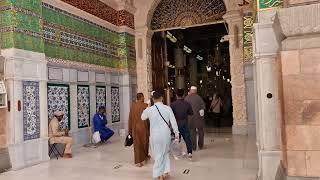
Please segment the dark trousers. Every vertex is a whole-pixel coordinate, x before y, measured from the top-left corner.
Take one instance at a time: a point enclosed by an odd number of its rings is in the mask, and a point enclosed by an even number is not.
[[[192,143],[189,129],[187,125],[180,125],[182,126],[178,126],[178,127],[180,134],[180,139],[181,137],[182,136],[186,144],[187,149],[188,153],[191,153],[192,155]]]
[[[221,113],[213,113],[213,115],[216,127],[219,127],[220,129],[221,125]]]
[[[197,143],[200,149],[202,149],[204,145],[204,129],[203,127],[201,128],[192,128],[190,129],[192,138],[192,144],[194,152],[196,149],[197,151]],[[198,136],[198,144],[197,141],[197,134]]]

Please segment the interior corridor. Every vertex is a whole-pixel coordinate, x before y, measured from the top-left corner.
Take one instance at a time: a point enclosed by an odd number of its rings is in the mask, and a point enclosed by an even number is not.
[[[114,137],[111,141],[96,148],[75,148],[74,159],[53,159],[48,162],[31,167],[16,171],[11,171],[0,175],[0,180],[20,180],[24,179],[41,180],[45,179],[50,180],[62,179],[75,180],[83,179],[100,180],[144,180],[151,179],[152,171],[152,160],[145,167],[139,168],[133,165],[133,152],[132,147],[126,149],[123,145],[124,140]],[[255,180],[258,168],[255,140],[246,136],[240,136],[223,133],[209,133],[213,131],[207,130],[205,141],[205,149],[200,151],[196,151],[192,161],[182,158],[178,160],[171,159],[171,179],[178,180],[206,180],[210,179],[221,180]]]

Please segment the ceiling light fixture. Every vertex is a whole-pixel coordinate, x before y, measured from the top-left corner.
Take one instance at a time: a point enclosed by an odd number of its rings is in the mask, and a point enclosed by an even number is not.
[[[183,49],[185,49],[183,50],[190,54],[192,53],[192,51],[189,47],[188,48],[185,44]]]
[[[171,42],[176,43],[177,41],[176,37],[174,36],[169,32],[168,31],[166,36]]]
[[[204,60],[202,59],[204,58],[199,55],[197,55],[196,58],[197,59],[201,61]]]

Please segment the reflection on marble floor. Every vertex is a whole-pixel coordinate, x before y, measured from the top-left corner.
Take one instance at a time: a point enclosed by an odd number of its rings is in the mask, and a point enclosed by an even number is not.
[[[122,140],[114,138],[108,143],[96,148],[86,148],[82,147],[75,151],[74,158],[70,160],[64,159],[55,160],[17,171],[11,171],[0,175],[0,180],[21,180],[25,179],[36,180],[54,180],[58,179],[63,180],[83,180],[87,179],[94,180],[146,180],[151,179],[152,171],[152,162],[142,168],[135,167],[133,164],[133,152],[131,148],[124,148]],[[205,149],[194,153],[193,162],[186,159],[176,160],[172,159],[172,177],[169,179],[178,180],[240,180],[255,180],[258,168],[256,147],[255,146],[255,140],[244,136],[233,136],[229,134],[215,134],[211,133],[206,135],[206,144]],[[186,168],[190,170],[188,174],[183,174]]]

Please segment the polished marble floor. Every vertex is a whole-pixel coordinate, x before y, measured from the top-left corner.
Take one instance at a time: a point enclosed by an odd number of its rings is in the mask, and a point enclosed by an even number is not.
[[[133,166],[133,156],[132,149],[123,147],[123,141],[118,138],[113,138],[111,141],[96,148],[90,148],[82,147],[74,151],[74,158],[70,160],[66,159],[53,159],[49,162],[38,165],[17,171],[11,171],[0,175],[0,180],[58,180],[115,180],[147,180],[151,179],[152,171],[152,162],[141,168]],[[231,134],[219,133],[206,133],[206,141],[205,149],[195,152],[193,160],[182,159],[176,160],[172,158],[172,170],[170,179],[175,180],[255,180],[258,168],[256,148],[254,139],[249,138],[245,136],[232,136]]]

